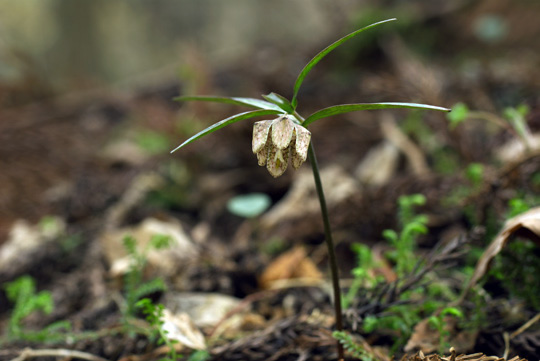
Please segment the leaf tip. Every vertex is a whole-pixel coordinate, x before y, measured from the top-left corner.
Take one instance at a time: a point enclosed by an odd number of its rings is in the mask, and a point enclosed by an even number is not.
[[[170,155],[171,154],[178,150],[186,144],[184,143],[182,143],[182,144],[178,146],[172,150],[170,151]]]

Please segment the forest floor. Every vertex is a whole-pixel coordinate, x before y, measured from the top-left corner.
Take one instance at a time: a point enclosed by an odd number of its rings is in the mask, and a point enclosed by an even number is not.
[[[239,109],[230,105],[173,102],[173,97],[187,92],[254,97],[274,91],[289,96],[293,79],[244,63],[221,69],[210,69],[195,51],[191,68],[193,83],[173,81],[127,93],[104,91],[49,98],[36,80],[0,87],[0,326],[0,360],[54,357],[144,361],[176,356],[186,360],[336,360],[335,319],[322,221],[309,164],[274,180],[251,152],[252,121],[240,122],[200,140],[171,155],[169,151],[191,135]],[[349,336],[347,359],[496,360],[487,356],[538,360],[540,353],[539,288],[540,202],[540,48],[530,49],[535,32],[526,32],[520,44],[511,39],[494,53],[473,53],[478,43],[451,31],[460,24],[446,24],[445,41],[429,61],[423,60],[398,37],[368,44],[354,60],[338,54],[323,63],[308,78],[300,96],[300,112],[305,115],[332,104],[377,101],[412,101],[449,107],[463,101],[471,111],[455,126],[444,113],[398,110],[355,113],[320,120],[310,128],[320,162],[345,298],[344,327]],[[263,214],[244,219],[229,205],[241,195],[254,195],[255,199],[270,199],[269,208]],[[149,298],[148,308],[162,315],[160,321],[147,319],[138,300]],[[470,58],[456,65],[444,59],[457,48]]]

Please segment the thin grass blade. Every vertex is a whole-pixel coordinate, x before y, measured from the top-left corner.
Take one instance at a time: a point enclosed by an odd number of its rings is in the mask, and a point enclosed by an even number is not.
[[[279,109],[279,110],[268,109],[264,109],[256,110],[240,113],[220,121],[205,129],[191,137],[185,141],[180,145],[171,151],[172,153],[186,145],[206,135],[214,132],[226,126],[239,121],[259,116],[272,115],[283,113],[283,110]]]
[[[180,96],[173,99],[176,101],[202,101],[224,103],[230,104],[241,105],[259,109],[264,109],[281,111],[280,107],[274,103],[259,99],[254,98],[238,97],[229,97],[207,96]]]
[[[434,110],[448,112],[451,110],[443,107],[421,104],[411,103],[387,102],[385,103],[368,103],[346,104],[333,106],[317,111],[306,118],[302,125],[307,126],[315,121],[319,119],[350,112],[365,110],[372,110],[383,109],[400,108]]]
[[[298,92],[304,80],[307,75],[316,64],[329,53],[336,48],[341,45],[348,40],[354,37],[360,33],[364,31],[387,22],[397,20],[394,18],[392,18],[372,24],[360,29],[353,32],[343,37],[330,45],[317,54],[314,58],[310,60],[302,70],[299,75],[294,85],[293,97],[291,101],[293,108],[296,108],[297,104],[297,98]]]

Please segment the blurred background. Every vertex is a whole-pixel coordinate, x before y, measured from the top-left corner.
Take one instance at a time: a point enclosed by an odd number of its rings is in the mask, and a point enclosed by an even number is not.
[[[354,37],[323,59],[309,74],[300,89],[298,111],[303,117],[330,105],[364,102],[417,102],[458,109],[451,113],[399,110],[354,112],[319,120],[310,126],[323,176],[342,274],[348,277],[356,261],[351,244],[363,244],[383,259],[389,244],[381,235],[383,230],[400,228],[397,203],[400,196],[421,193],[426,200],[420,211],[428,215],[428,232],[419,239],[415,252],[423,254],[460,234],[477,249],[460,258],[470,274],[477,259],[507,218],[518,213],[510,203],[517,200],[521,212],[540,203],[540,1],[536,0],[227,0],[70,0],[0,0],[0,285],[26,274],[35,278],[40,288],[52,290],[58,306],[52,316],[30,320],[36,330],[55,320],[69,319],[89,330],[108,329],[119,317],[118,301],[111,294],[121,293],[119,273],[113,274],[113,264],[125,255],[122,238],[127,231],[143,238],[158,231],[142,229],[150,223],[180,236],[188,249],[167,250],[169,263],[158,257],[154,271],[166,280],[170,291],[218,293],[242,298],[267,288],[260,276],[271,260],[296,246],[318,280],[327,268],[323,231],[309,164],[274,180],[251,152],[253,121],[243,121],[220,130],[170,155],[173,148],[202,129],[245,109],[227,104],[181,103],[172,100],[179,95],[212,95],[254,97],[274,91],[290,99],[297,74],[317,52],[343,36],[377,21],[398,18]],[[467,351],[502,355],[506,347],[503,337],[538,312],[534,307],[507,305],[505,288],[496,282],[490,291],[501,300],[490,307],[478,306],[494,321],[479,330],[487,334],[455,343]],[[510,267],[528,257],[531,265],[513,278],[502,277],[536,304],[537,246],[535,253],[524,248]],[[91,351],[110,359],[148,352],[144,342],[108,340],[103,352],[97,345]],[[263,194],[264,213],[248,219],[227,207],[238,195]],[[293,302],[277,300],[268,309],[287,304],[296,305],[291,315],[331,304],[322,290],[321,298],[306,294]],[[511,341],[522,357],[533,355],[540,338],[538,332]],[[458,275],[449,283],[457,296],[466,277]],[[9,311],[0,306],[0,328],[8,323]],[[392,268],[386,265],[388,282],[395,279]],[[265,359],[279,356],[271,346]],[[284,336],[291,332],[272,331],[265,334]],[[0,305],[9,302],[0,288]],[[270,342],[256,341],[265,348]],[[291,268],[299,268],[295,257]]]
[[[194,52],[211,68],[223,69],[241,63],[256,73],[274,73],[278,70],[285,71],[284,78],[294,77],[313,51],[342,35],[370,23],[397,16],[398,22],[362,36],[337,56],[352,59],[345,63],[338,57],[341,67],[350,67],[353,59],[369,53],[364,44],[377,37],[379,42],[385,40],[377,32],[399,35],[406,46],[424,59],[454,66],[451,70],[466,70],[471,77],[488,63],[493,71],[502,72],[525,62],[535,55],[537,48],[535,38],[540,33],[536,19],[539,9],[535,1],[439,1],[359,1],[301,0],[290,2],[283,0],[272,2],[237,0],[227,3],[215,0],[187,1],[135,1],[113,2],[102,0],[72,2],[63,0],[17,1],[1,0],[0,7],[0,78],[4,87],[32,80],[42,89],[44,96],[109,85],[132,87],[140,82],[146,85],[150,80],[180,78],[184,66],[195,66]],[[4,106],[14,105],[24,99],[7,99],[4,94],[2,101]],[[525,70],[513,69],[515,78],[522,76]]]
[[[125,179],[115,182],[112,175],[129,174],[120,164],[133,171],[151,163],[153,168],[171,159],[167,152],[196,131],[231,114],[234,107],[175,103],[172,98],[180,94],[210,94],[254,97],[273,91],[290,98],[297,74],[313,55],[341,36],[376,21],[395,17],[399,20],[368,31],[334,51],[310,73],[301,90],[299,109],[303,115],[322,107],[340,103],[380,101],[414,101],[450,107],[457,102],[465,102],[472,108],[495,112],[524,102],[538,113],[539,66],[540,4],[534,0],[460,1],[386,1],[278,0],[271,2],[244,0],[151,1],[63,0],[1,0],[0,9],[0,228],[5,236],[14,218],[37,219],[49,213],[63,213],[75,218],[106,208],[122,189]],[[330,159],[352,169],[361,156],[380,140],[378,121],[370,112],[348,115],[314,125],[314,141],[328,149],[320,155],[323,163]],[[190,173],[206,169],[227,169],[251,166],[264,184],[264,171],[255,167],[248,151],[251,122],[224,130],[223,137],[212,136],[172,157],[182,164],[198,164]],[[456,144],[466,161],[479,160],[488,155],[489,138],[461,134]],[[423,120],[436,133],[447,127],[441,114]],[[283,195],[290,181],[290,175],[278,183],[277,200]],[[211,156],[206,153],[217,148],[220,152]],[[95,189],[102,191],[103,197],[95,196]],[[361,119],[353,127],[350,121]]]
[[[300,112],[305,115],[322,107],[340,103],[380,101],[414,101],[450,107],[460,101],[475,109],[498,112],[505,107],[528,104],[533,115],[538,113],[539,68],[540,3],[532,0],[424,1],[386,1],[278,0],[271,2],[244,0],[151,1],[61,0],[0,0],[0,233],[6,235],[14,218],[37,220],[44,215],[61,213],[78,220],[105,208],[118,197],[126,181],[142,167],[156,168],[174,158],[193,174],[205,169],[253,169],[264,184],[264,170],[255,168],[248,150],[251,124],[238,125],[189,148],[170,157],[168,151],[195,132],[228,115],[235,107],[176,103],[171,98],[180,94],[209,94],[256,97],[271,90],[290,98],[294,81],[303,65],[318,51],[345,34],[376,21],[395,17],[399,20],[369,31],[336,50],[313,70],[300,90]],[[352,171],[361,155],[381,139],[376,118],[369,113],[349,115],[314,125],[314,141],[328,149],[320,155],[322,162],[333,161]],[[486,160],[494,138],[467,133],[444,140],[445,145],[457,147],[464,162]],[[441,114],[421,118],[435,133],[448,131],[446,121]],[[277,183],[274,200],[282,197],[290,181],[290,175]],[[439,139],[421,144],[428,152]],[[361,119],[360,125],[351,126],[351,120]],[[210,150],[221,150],[210,156]]]

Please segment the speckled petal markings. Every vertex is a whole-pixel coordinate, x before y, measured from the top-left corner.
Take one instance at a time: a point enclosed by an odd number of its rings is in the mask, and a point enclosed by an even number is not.
[[[295,142],[291,142],[295,145],[291,148],[291,152],[292,164],[294,169],[298,169],[301,165],[307,158],[307,154],[311,136],[311,133],[305,128],[299,125],[295,125]]]
[[[273,145],[279,149],[283,149],[287,148],[291,141],[294,130],[294,123],[286,116],[285,116],[275,119],[272,125],[272,141]]]
[[[273,177],[278,177],[282,175],[285,171],[288,165],[289,154],[283,150],[279,149],[272,145],[269,148],[269,152],[267,162],[267,169]]]
[[[270,134],[267,132],[268,133],[267,137],[267,141],[260,149],[256,154],[257,154],[258,164],[259,166],[263,166],[266,165],[267,160],[268,150],[271,144]]]
[[[253,132],[252,150],[257,156],[258,164],[262,166],[266,165],[268,171],[273,177],[277,177],[281,175],[286,171],[290,157],[292,160],[292,165],[297,170],[306,159],[311,134],[307,129],[297,124],[287,115],[283,115],[275,119],[263,121],[254,123]]]
[[[311,133],[307,129],[300,125],[295,125],[296,137],[296,152],[302,159],[303,163],[307,158],[308,149],[310,142],[311,137]]]
[[[272,124],[273,120],[267,120],[265,121],[261,121],[254,123],[253,131],[253,135],[252,146],[253,153],[257,153],[263,148],[265,144],[267,144],[269,133],[270,127]]]

